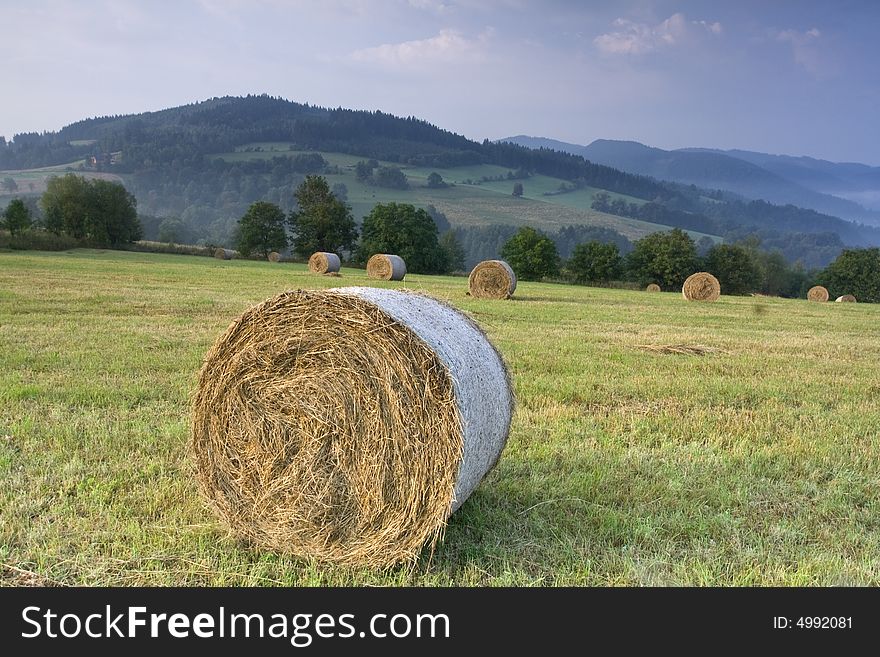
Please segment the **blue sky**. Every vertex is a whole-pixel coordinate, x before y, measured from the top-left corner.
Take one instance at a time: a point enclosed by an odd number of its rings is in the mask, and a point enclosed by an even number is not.
[[[584,144],[597,138],[632,139],[664,148],[696,146],[749,149],[880,165],[880,2],[787,0],[723,2],[642,0],[610,2],[438,0],[0,0],[0,60],[3,64],[0,135],[56,129],[85,117],[155,110],[217,96],[263,93],[323,106],[381,110],[403,116],[415,116],[475,139],[527,134]]]

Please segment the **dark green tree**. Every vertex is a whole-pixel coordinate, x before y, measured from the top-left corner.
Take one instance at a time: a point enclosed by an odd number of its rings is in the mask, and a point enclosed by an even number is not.
[[[567,269],[570,277],[573,281],[580,284],[595,283],[606,283],[612,280],[618,280],[623,274],[623,260],[616,244],[591,241],[575,246],[567,265]]]
[[[289,224],[294,233],[292,244],[296,254],[305,258],[317,251],[338,253],[344,250],[350,252],[354,249],[357,238],[357,229],[350,207],[337,198],[331,191],[325,178],[321,176],[308,175],[294,193],[298,208],[290,213]]]
[[[503,246],[500,253],[502,258],[507,261],[519,280],[539,280],[544,277],[556,275],[559,270],[559,257],[555,244],[550,238],[531,227],[521,227]]]
[[[53,177],[48,181],[46,190],[41,198],[41,205],[44,212],[46,228],[57,234],[65,233],[76,239],[83,239],[85,235],[85,219],[89,211],[89,182],[84,178],[70,173],[62,177]]]
[[[262,201],[257,201],[250,205],[246,213],[238,222],[237,241],[237,249],[246,257],[254,253],[258,254],[265,258],[272,251],[280,251],[287,247],[288,240],[285,228],[286,218],[284,213],[277,205]]]
[[[434,189],[440,189],[448,187],[448,185],[443,179],[441,175],[436,172],[432,172],[427,178],[427,187]]]
[[[4,226],[14,237],[31,226],[32,222],[31,214],[28,208],[21,199],[14,199],[8,205],[3,215],[5,219]]]
[[[359,261],[364,262],[377,253],[389,253],[399,255],[406,262],[407,270],[416,273],[445,273],[449,267],[445,252],[438,242],[437,226],[425,210],[409,204],[388,203],[376,205],[364,219],[361,231],[361,243],[359,249]]]
[[[516,182],[513,186],[513,190],[512,195],[516,197],[521,197],[524,191],[522,183]]]
[[[408,179],[401,169],[394,167],[388,167],[382,166],[377,169],[373,175],[373,182],[376,186],[394,189],[409,189]]]
[[[655,232],[634,243],[634,250],[628,255],[628,267],[630,276],[642,286],[653,282],[665,289],[679,289],[686,278],[696,270],[697,264],[695,245],[689,235],[680,229],[676,228],[668,232]]]
[[[820,282],[826,286],[833,297],[849,294],[854,295],[859,302],[869,302],[876,303],[880,302],[880,248],[874,247],[862,249],[845,249],[819,276]]]
[[[89,211],[85,220],[86,240],[101,246],[116,246],[136,241],[142,237],[142,228],[138,220],[135,197],[121,184],[105,180],[97,179],[89,182]]]
[[[158,227],[158,238],[160,242],[177,243],[187,243],[191,238],[190,232],[184,222],[176,217],[169,217],[162,220]]]
[[[11,176],[7,176],[3,178],[2,184],[5,190],[9,192],[14,192],[18,190],[18,186],[15,180]]]
[[[142,228],[137,217],[136,199],[122,184],[105,180],[89,180],[73,174],[68,174],[60,178],[56,177],[49,180],[46,191],[40,200],[44,211],[46,228],[57,233],[65,233],[77,239],[84,239],[96,246],[117,246],[140,239],[142,235]]]
[[[759,290],[761,286],[761,270],[752,253],[745,246],[734,244],[719,244],[712,247],[706,255],[704,267],[718,279],[724,294],[737,295],[747,294]]]
[[[465,267],[465,259],[466,255],[464,249],[455,234],[454,230],[448,230],[441,235],[439,242],[440,248],[445,252],[446,264],[446,272],[464,271]]]

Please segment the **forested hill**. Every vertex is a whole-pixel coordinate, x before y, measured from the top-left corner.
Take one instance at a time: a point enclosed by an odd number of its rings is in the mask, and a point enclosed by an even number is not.
[[[457,230],[501,229],[490,241],[517,225],[533,224],[551,232],[568,227],[611,230],[631,239],[665,227],[678,227],[704,235],[739,240],[751,237],[808,266],[825,266],[846,246],[880,245],[880,230],[795,206],[743,201],[732,195],[629,173],[550,147],[532,148],[508,142],[474,141],[413,117],[400,118],[382,112],[323,108],[263,95],[225,97],[154,112],[86,119],[49,133],[16,134],[10,143],[0,137],[0,170],[5,171],[1,202],[16,193],[37,197],[49,176],[69,171],[95,176],[118,177],[136,197],[146,237],[229,245],[239,220],[253,201],[270,201],[286,211],[293,209],[295,189],[307,174],[324,175],[360,219],[378,202],[403,202],[434,208]],[[51,173],[29,171],[52,166]],[[491,249],[480,256],[498,256]]]
[[[121,153],[112,168],[116,173],[136,173],[160,165],[201,167],[205,156],[232,151],[241,145],[257,142],[290,142],[296,149],[338,152],[408,165],[443,168],[477,164],[492,164],[570,180],[581,180],[584,184],[647,200],[670,195],[666,188],[649,179],[588,162],[581,157],[546,149],[534,150],[511,144],[475,142],[415,118],[398,118],[387,113],[314,107],[264,95],[216,98],[202,102],[155,112],[88,119],[70,125],[55,133],[15,135],[13,143],[0,143],[0,169],[25,169],[63,164],[84,157]]]

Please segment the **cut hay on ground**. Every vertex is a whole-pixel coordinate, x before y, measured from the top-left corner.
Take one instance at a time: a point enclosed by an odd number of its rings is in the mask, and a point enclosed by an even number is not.
[[[405,262],[400,256],[389,254],[374,254],[368,261],[366,269],[367,275],[371,278],[383,280],[400,281],[405,277],[407,271]]]
[[[721,291],[720,284],[716,277],[707,272],[698,272],[688,277],[683,284],[682,291],[683,296],[686,300],[693,301],[715,301],[720,297]]]
[[[328,252],[316,252],[311,255],[308,262],[308,267],[310,272],[318,274],[325,274],[339,271],[341,266],[340,258],[337,254]]]
[[[277,252],[273,251],[269,253],[267,257],[268,261],[273,262],[280,262],[281,258],[281,254]]]
[[[659,292],[661,291],[661,287],[657,284],[655,283],[651,283],[646,287],[646,291],[649,292]]]
[[[846,294],[838,297],[835,301],[838,302],[845,302],[854,303],[858,301],[854,296],[850,294]]]
[[[511,297],[516,289],[517,279],[512,269],[506,262],[499,260],[487,260],[478,263],[470,273],[468,283],[470,296],[477,298],[500,299],[507,299]]]
[[[288,291],[255,306],[236,319],[207,353],[193,400],[191,451],[199,484],[215,510],[236,535],[256,545],[325,562],[381,568],[416,558],[425,544],[432,546],[442,534],[447,519],[468,497],[497,460],[506,442],[514,400],[504,362],[475,323],[455,309],[426,296],[376,288],[339,288],[331,291]]]
[[[827,289],[821,285],[817,285],[810,288],[807,294],[807,300],[815,302],[827,302],[829,299],[829,293]]]
[[[218,259],[229,260],[233,259],[236,253],[233,249],[225,249],[221,247],[217,247],[214,252],[214,257]]]
[[[676,344],[670,345],[638,345],[638,348],[647,351],[654,353],[667,354],[692,355],[704,355],[714,353],[727,353],[722,350],[717,348],[700,345]]]

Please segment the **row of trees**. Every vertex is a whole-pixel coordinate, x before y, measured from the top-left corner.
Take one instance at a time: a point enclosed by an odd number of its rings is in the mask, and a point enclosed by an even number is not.
[[[101,179],[89,180],[73,174],[50,179],[39,203],[42,210],[42,217],[39,227],[57,235],[65,235],[82,242],[101,247],[119,246],[140,239],[142,235],[142,228],[137,215],[136,198],[121,184]],[[23,199],[14,199],[8,205],[3,216],[3,227],[14,236],[19,235],[36,224],[33,212]]]
[[[464,253],[453,232],[448,230],[440,238],[436,222],[427,211],[409,204],[392,203],[377,204],[363,220],[359,241],[357,227],[350,208],[335,195],[324,177],[308,175],[295,192],[297,208],[287,215],[275,204],[263,201],[254,202],[238,223],[237,248],[246,256],[256,254],[266,257],[270,251],[282,251],[289,246],[298,257],[306,258],[316,251],[348,253],[352,261],[364,263],[374,253],[394,253],[404,258],[410,271],[417,273],[446,273],[464,268]]]
[[[698,255],[696,245],[690,236],[680,229],[650,234],[634,243],[632,251],[624,256],[616,244],[594,240],[578,244],[565,262],[560,258],[553,239],[527,226],[521,229],[503,245],[501,254],[522,281],[561,277],[577,284],[607,284],[613,281],[630,281],[642,286],[655,283],[667,290],[679,289],[688,275],[701,270],[709,271],[717,277],[725,294],[740,295],[754,292],[799,298],[811,284],[824,284],[834,295],[853,294],[861,301],[880,301],[880,248],[847,249],[824,270],[812,272],[790,266],[779,252],[770,253],[759,250],[757,240],[736,244],[716,244],[702,257]]]

